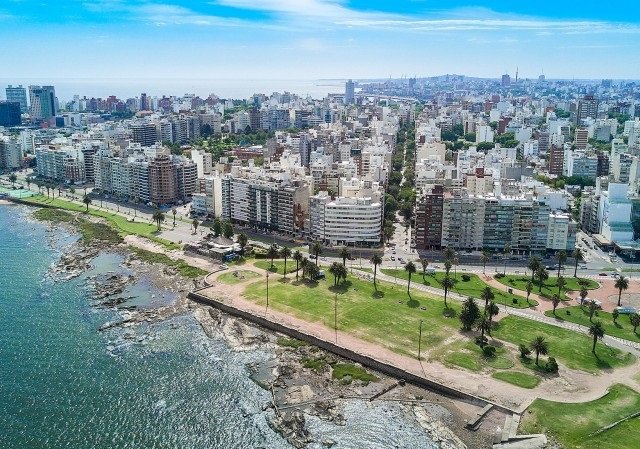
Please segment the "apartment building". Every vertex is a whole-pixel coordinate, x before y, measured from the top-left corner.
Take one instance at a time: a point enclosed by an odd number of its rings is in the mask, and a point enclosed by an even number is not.
[[[415,213],[415,225],[413,229],[416,249],[421,250],[436,250],[441,248],[442,236],[444,193],[443,186],[437,185],[427,192],[417,201]]]

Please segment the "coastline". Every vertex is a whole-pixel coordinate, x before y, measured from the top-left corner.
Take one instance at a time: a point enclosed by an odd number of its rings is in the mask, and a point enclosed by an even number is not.
[[[352,402],[366,400],[377,390],[385,388],[393,379],[374,373],[380,380],[371,384],[366,384],[354,381],[344,385],[331,379],[330,371],[317,372],[303,366],[303,361],[311,356],[308,348],[286,348],[278,344],[279,335],[224,314],[218,313],[212,307],[195,304],[187,299],[186,294],[190,289],[202,285],[200,279],[184,279],[169,267],[145,262],[136,257],[131,248],[141,248],[152,252],[155,246],[152,242],[129,235],[117,247],[79,241],[70,251],[61,257],[62,265],[57,267],[58,274],[65,275],[64,279],[80,276],[90,267],[91,261],[105,251],[116,252],[126,257],[122,264],[134,272],[134,278],[143,273],[150,276],[157,285],[170,287],[181,286],[175,289],[178,294],[175,304],[144,310],[127,310],[126,301],[98,303],[93,306],[119,309],[123,319],[105,324],[101,330],[134,327],[142,324],[159,323],[171,317],[188,314],[192,315],[210,338],[223,338],[234,351],[270,350],[276,355],[268,376],[255,380],[254,374],[266,371],[264,367],[251,367],[252,378],[260,385],[264,382],[277,385],[278,393],[275,403],[303,403],[302,399],[312,397],[316,398],[329,396],[330,400],[320,401],[325,407],[316,408],[317,402],[294,407],[279,421],[269,420],[270,426],[282,434],[296,447],[303,447],[313,441],[305,432],[305,417],[319,417],[326,421],[342,424],[341,413]],[[434,393],[412,387],[406,387],[381,400],[401,404],[407,418],[417,423],[430,437],[444,448],[485,448],[492,435],[478,433],[465,435],[460,441],[447,426],[462,429],[471,410],[462,410],[463,405],[451,402]],[[209,271],[212,267],[212,262],[197,256],[179,255],[192,264]],[[110,288],[119,289],[123,280],[114,278],[113,283],[103,286],[101,294]],[[317,356],[330,357],[327,353],[317,350]],[[177,250],[170,257],[179,257]],[[325,446],[329,447],[332,441],[325,441]],[[74,224],[62,224],[74,228]]]

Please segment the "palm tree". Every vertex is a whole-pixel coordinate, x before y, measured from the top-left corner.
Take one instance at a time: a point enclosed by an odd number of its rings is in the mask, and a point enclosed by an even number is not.
[[[485,312],[488,318],[489,324],[487,331],[491,337],[492,321],[493,317],[497,315],[499,312],[499,308],[495,302],[491,301],[487,307]]]
[[[530,343],[530,349],[536,353],[536,357],[535,364],[538,365],[539,357],[540,354],[544,355],[548,354],[548,344],[545,340],[544,336],[539,336]]]
[[[88,212],[88,208],[92,201],[87,195],[84,195],[82,202],[86,205],[86,212]]]
[[[595,353],[596,344],[598,339],[602,339],[604,337],[605,333],[604,328],[601,322],[597,321],[591,325],[589,329],[589,333],[593,338],[593,340],[592,353],[596,354]]]
[[[531,281],[532,283],[536,275],[536,270],[537,272],[541,264],[539,259],[535,256],[533,256],[529,258],[529,263],[527,266],[531,271]]]
[[[563,250],[558,252],[556,256],[558,263],[558,269],[557,276],[560,277],[560,273],[562,266],[562,265],[567,259],[567,255],[566,251]]]
[[[487,263],[490,259],[490,257],[487,251],[482,251],[482,253],[480,259],[480,260],[483,265],[483,274],[486,274],[486,265]]]
[[[617,305],[621,307],[621,296],[623,291],[628,289],[629,287],[629,281],[624,275],[620,275],[620,276],[616,281],[614,285],[616,289],[618,289],[619,292],[619,296]]]
[[[530,281],[528,281],[526,286],[527,298],[527,302],[529,305],[529,301],[530,295],[533,289],[533,283]]]
[[[583,260],[584,255],[581,249],[576,247],[572,254],[575,260],[574,275],[575,278],[577,278],[577,272],[578,266],[580,261]]]
[[[590,322],[594,322],[592,320],[594,315],[598,308],[598,306],[594,300],[590,301],[588,306],[589,310],[589,318]]]
[[[538,277],[539,285],[539,291],[541,294],[541,291],[545,281],[549,278],[549,276],[548,272],[545,267],[541,265],[536,271],[536,276]]]
[[[556,310],[557,306],[561,303],[559,295],[553,295],[552,299],[553,311],[554,316],[556,314]]]
[[[585,300],[588,295],[588,290],[584,287],[582,287],[580,291],[579,295],[581,299],[581,308],[583,305]]]
[[[13,186],[15,186],[15,182],[17,181],[17,175],[15,173],[11,173],[8,178],[12,185]]]
[[[348,274],[348,271],[345,265],[342,264],[338,264],[338,279],[342,278],[345,283],[347,278]]]
[[[317,277],[319,272],[319,268],[315,265],[313,263],[309,263],[307,269],[309,278],[312,281],[316,280]]]
[[[197,219],[194,218],[192,222],[192,225],[194,229],[194,234],[197,234],[197,229],[200,223]],[[175,218],[175,215],[174,216]]]
[[[291,257],[292,253],[290,249],[284,245],[280,251],[280,255],[284,260],[284,277],[286,277],[287,271],[287,257]]]
[[[27,176],[25,180],[28,188],[30,191],[30,186],[32,182],[32,178],[29,176]]]
[[[277,258],[279,253],[277,248],[274,243],[274,245],[271,245],[267,251],[266,257],[270,259],[271,261],[271,268],[273,268],[274,264],[274,259],[276,256]]]
[[[455,252],[452,248],[448,247],[446,247],[443,252],[445,260],[451,260],[455,256]]]
[[[441,283],[442,287],[444,290],[444,298],[445,308],[449,309],[448,308],[447,299],[448,291],[455,286],[454,281],[449,276],[445,276],[442,281]]]
[[[298,280],[298,279],[300,264],[304,257],[303,257],[302,253],[298,250],[296,250],[293,255],[293,258],[296,262],[296,280]]]
[[[346,247],[343,247],[340,252],[340,258],[342,259],[342,263],[346,268],[346,261],[351,255],[349,251]]]
[[[452,268],[452,264],[451,260],[447,259],[444,263],[445,271],[445,275],[448,276],[449,276],[451,268]]]
[[[636,313],[634,313],[630,315],[630,322],[634,329],[634,333],[636,333],[638,326],[640,326],[640,314]]]
[[[172,208],[173,220],[173,226],[175,229],[176,223],[176,217],[177,211],[175,207]]]
[[[328,271],[334,276],[334,286],[337,286],[338,282],[340,278],[340,264],[337,262],[333,262]]]
[[[619,317],[619,312],[617,308],[613,310],[612,315],[613,322],[617,325],[617,320]]]
[[[240,233],[237,237],[237,242],[240,246],[243,252],[248,242],[248,238],[246,234],[244,233]]]
[[[161,229],[161,223],[164,222],[165,218],[165,214],[160,211],[161,210],[157,210],[153,213],[152,218],[157,224],[158,231],[162,230]]]
[[[408,273],[408,279],[407,292],[409,295],[409,291],[411,282],[411,277],[416,271],[416,267],[414,263],[410,261],[404,266],[404,270]]]
[[[486,331],[490,331],[490,327],[491,325],[489,319],[486,315],[487,314],[483,314],[478,320],[477,325],[477,329],[481,331],[480,346],[481,347],[483,347],[485,343],[485,339],[484,335]]]
[[[374,289],[378,290],[377,289],[376,280],[377,271],[377,267],[382,264],[382,259],[379,254],[374,254],[371,258],[371,260],[370,260],[374,267],[374,275],[373,279],[374,285]]]
[[[305,257],[304,256],[300,262],[300,267],[302,271],[302,276],[304,281],[304,279],[307,273],[308,268],[310,264],[309,259]]]
[[[561,290],[565,287],[566,283],[566,281],[564,277],[563,276],[559,276],[557,279],[558,293],[559,296],[561,294]]]
[[[316,241],[317,242],[314,242],[311,249],[315,257],[315,262],[316,268],[318,265],[318,260],[319,256],[322,252],[322,246],[320,242]]]
[[[504,248],[504,269],[503,274],[507,275],[506,274],[506,270],[507,260],[508,260],[507,255],[511,253],[512,249],[511,245],[510,244],[506,244]]]
[[[426,274],[426,270],[429,264],[428,260],[424,258],[420,258],[419,261],[422,267],[422,271],[423,281]]]
[[[488,306],[490,301],[494,299],[496,297],[495,296],[491,287],[487,286],[485,286],[481,294],[481,300],[482,298],[485,302],[485,310]]]

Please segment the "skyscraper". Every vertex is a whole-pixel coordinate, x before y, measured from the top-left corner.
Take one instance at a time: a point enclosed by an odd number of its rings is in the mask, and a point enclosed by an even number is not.
[[[20,105],[18,102],[10,101],[0,101],[0,126],[11,126],[20,125],[21,122]]]
[[[6,89],[6,98],[8,102],[18,102],[20,105],[20,113],[26,113],[28,109],[27,102],[27,98],[26,89],[21,85],[14,87],[10,84]]]
[[[150,110],[149,103],[149,101],[146,93],[142,93],[140,99],[140,110],[145,111]]]
[[[29,92],[31,109],[30,110],[31,118],[35,120],[48,120],[55,116],[57,112],[56,104],[55,89],[53,86],[29,86]]]
[[[598,100],[594,96],[590,95],[585,95],[578,103],[578,109],[576,117],[577,123],[579,125],[581,125],[583,121],[588,118],[597,118],[598,112]]]
[[[351,79],[346,82],[345,87],[345,95],[344,100],[345,104],[354,104],[355,102],[355,85],[354,83]]]
[[[503,87],[509,87],[511,84],[511,79],[509,75],[507,74],[503,74],[505,75],[502,75],[501,83]]]

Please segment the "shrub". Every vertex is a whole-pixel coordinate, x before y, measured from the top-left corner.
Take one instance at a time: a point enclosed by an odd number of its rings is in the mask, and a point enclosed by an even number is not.
[[[503,278],[505,275],[502,273],[496,273],[494,276],[494,278],[499,279]]]
[[[585,279],[580,279],[578,282],[579,285],[583,286],[587,286],[589,285],[589,281]]]
[[[545,370],[550,373],[557,373],[559,368],[555,358],[551,357],[550,356],[545,366]]]
[[[471,279],[470,275],[466,274],[462,274],[462,276],[461,276],[463,281],[466,282],[470,281]]]
[[[514,304],[518,304],[518,299],[516,298],[512,298],[512,303]]]
[[[490,345],[487,345],[482,348],[483,353],[485,357],[490,358],[495,356],[496,349],[495,347]]]
[[[526,360],[531,353],[531,351],[528,346],[524,345],[525,344],[521,344],[519,345],[520,357]]]
[[[484,344],[485,344],[488,342],[488,338],[487,337],[477,336],[475,339],[475,343],[479,345]]]

